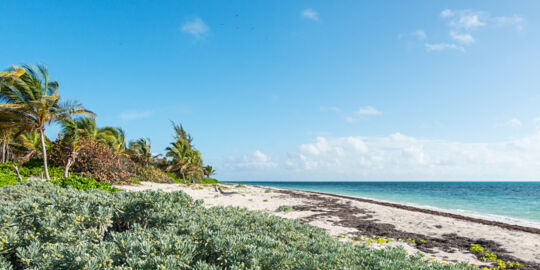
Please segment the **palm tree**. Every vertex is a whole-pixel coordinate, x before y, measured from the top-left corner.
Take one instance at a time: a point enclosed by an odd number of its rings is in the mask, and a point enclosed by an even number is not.
[[[211,167],[213,166],[208,165],[204,167],[203,166],[203,171],[205,176],[207,177],[205,178],[209,178],[217,172]]]
[[[22,165],[27,162],[33,157],[43,153],[43,150],[41,142],[40,135],[35,129],[33,131],[20,134],[14,141],[13,146],[13,151],[19,154],[20,158],[19,159],[19,165]],[[45,136],[44,135],[46,147],[50,144],[50,139]]]
[[[114,127],[105,127],[99,129],[100,136],[99,140],[103,142],[113,149],[116,153],[121,153],[125,152],[126,148],[125,136],[125,132],[122,128]]]
[[[151,145],[150,139],[146,138],[138,138],[140,139],[134,141],[130,141],[129,146],[129,150],[136,155],[138,160],[142,163],[144,167],[146,167],[152,162],[152,158]]]
[[[59,91],[59,85],[57,81],[50,81],[47,67],[43,65],[32,66],[26,65],[22,65],[26,72],[12,82],[6,82],[3,79],[0,84],[0,101],[6,104],[0,104],[0,114],[9,114],[16,115],[21,122],[30,124],[33,130],[37,130],[40,136],[43,160],[44,171],[46,179],[50,180],[47,164],[47,155],[45,145],[45,127],[49,124],[62,121],[74,115],[81,114],[96,116],[91,111],[87,110],[79,103],[68,101],[61,102]]]

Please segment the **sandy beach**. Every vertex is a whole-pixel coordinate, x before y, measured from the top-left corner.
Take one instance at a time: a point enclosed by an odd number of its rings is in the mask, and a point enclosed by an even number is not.
[[[197,185],[163,184],[144,182],[139,185],[117,186],[127,191],[160,190],[168,192],[180,190],[185,192],[195,199],[202,199],[206,207],[219,206],[235,206],[292,219],[298,219],[305,223],[322,228],[332,235],[344,241],[352,241],[376,248],[383,248],[389,246],[401,246],[411,254],[421,252],[429,259],[451,263],[458,262],[467,262],[474,265],[490,267],[495,265],[483,261],[469,249],[472,244],[479,244],[495,253],[500,260],[518,262],[523,265],[520,269],[540,269],[540,229],[524,227],[462,216],[441,212],[382,202],[336,195],[285,189],[233,184],[223,184],[219,185],[227,192],[234,192],[226,195],[216,191],[212,185]],[[292,206],[292,211],[276,211],[281,206]]]

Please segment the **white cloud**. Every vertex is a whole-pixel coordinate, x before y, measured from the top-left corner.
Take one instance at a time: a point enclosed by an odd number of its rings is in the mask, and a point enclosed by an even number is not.
[[[290,152],[272,154],[272,156],[257,151],[248,158],[230,159],[214,162],[220,166],[222,176],[241,180],[391,180],[521,180],[540,180],[538,169],[540,165],[540,131],[535,135],[519,139],[492,143],[468,143],[456,141],[417,138],[396,133],[389,136],[377,137],[350,136],[333,138],[320,136],[313,142],[302,144]]]
[[[412,35],[416,37],[420,40],[425,40],[427,37],[426,33],[424,32],[426,31],[421,30],[417,30],[412,33]]]
[[[456,16],[451,16],[454,18],[450,20],[449,25],[455,28],[460,29],[471,30],[480,27],[484,26],[487,24],[481,18],[481,17],[483,13],[479,12],[466,11],[462,11]]]
[[[358,110],[354,112],[359,115],[378,115],[382,113],[373,107],[369,106],[366,107],[362,107],[358,109]]]
[[[522,124],[520,120],[515,118],[512,119],[506,122],[506,126],[513,127],[518,127],[522,126]]]
[[[347,122],[351,123],[356,122],[362,119],[366,119],[369,116],[379,115],[383,113],[371,106],[367,106],[361,107],[351,113],[345,112],[341,109],[337,107],[333,106],[322,106],[318,109],[322,112],[330,112],[338,115],[344,118]]]
[[[245,155],[239,158],[232,156],[227,159],[233,164],[235,168],[259,169],[275,168],[277,165],[276,163],[272,162],[271,157],[267,155],[258,150],[250,155]]]
[[[308,8],[301,11],[301,16],[304,18],[311,19],[309,20],[319,21],[318,12],[317,12],[310,8]]]
[[[451,50],[458,50],[464,52],[465,50],[465,48],[461,46],[451,43],[424,43],[425,48],[429,51],[441,51],[450,49]]]
[[[467,33],[460,33],[456,31],[450,31],[450,35],[453,40],[466,44],[469,44],[474,43],[475,40],[471,34]]]
[[[525,19],[520,16],[516,15],[512,15],[514,16],[506,16],[496,17],[495,16],[494,21],[497,25],[504,26],[513,26],[515,27],[517,31],[521,31],[523,28],[525,23]]]
[[[133,110],[129,110],[120,113],[119,118],[124,121],[136,120],[137,119],[142,119],[150,117],[153,113],[152,111],[144,110],[146,111]]]
[[[489,26],[492,28],[504,26],[513,26],[517,31],[521,31],[525,24],[525,19],[519,15],[505,16],[493,16],[484,11],[466,10],[455,10],[445,9],[441,11],[440,16],[446,23],[449,29],[449,37],[454,42],[424,42],[424,46],[427,51],[433,51],[454,50],[465,51],[465,47],[475,43],[476,40],[472,33],[481,29]],[[423,34],[419,32],[418,40],[427,40],[427,36],[424,31]],[[406,35],[399,35],[400,38]],[[458,44],[452,43],[457,42]]]
[[[454,12],[453,11],[449,9],[446,9],[442,11],[440,15],[440,16],[444,18],[453,16],[454,14]]]
[[[190,34],[196,37],[200,37],[204,34],[208,32],[210,30],[203,20],[198,17],[190,21],[185,22],[181,27],[182,32]]]

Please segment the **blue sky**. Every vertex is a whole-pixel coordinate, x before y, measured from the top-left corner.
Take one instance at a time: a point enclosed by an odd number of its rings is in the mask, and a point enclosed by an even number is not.
[[[62,96],[79,101],[98,114],[98,125],[120,126],[126,130],[128,138],[150,137],[155,153],[161,153],[171,139],[170,119],[183,124],[193,136],[206,161],[217,168],[219,178],[230,180],[539,180],[540,152],[540,88],[540,22],[538,1],[372,1],[300,1],[286,2],[264,1],[159,1],[0,1],[1,67],[22,63],[46,63],[52,76],[60,82]],[[52,127],[48,133],[53,137],[58,130]]]

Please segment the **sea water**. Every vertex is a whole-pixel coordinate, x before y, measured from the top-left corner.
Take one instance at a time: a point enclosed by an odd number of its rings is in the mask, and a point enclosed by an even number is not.
[[[392,202],[475,217],[515,224],[540,228],[540,182],[282,182],[277,181],[273,182],[241,182],[247,184],[330,193]]]

